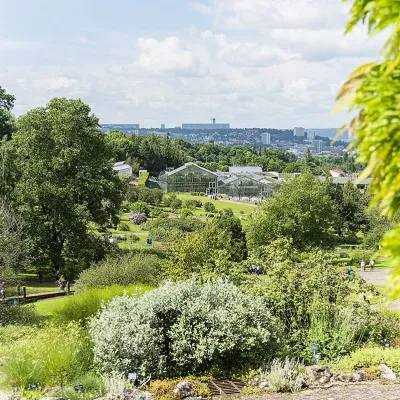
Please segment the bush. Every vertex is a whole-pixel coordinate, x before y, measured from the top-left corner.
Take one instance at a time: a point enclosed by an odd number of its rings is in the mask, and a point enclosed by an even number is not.
[[[139,225],[145,224],[148,218],[146,214],[144,213],[132,213],[129,215],[129,219],[132,224]]]
[[[161,208],[153,208],[150,212],[150,217],[153,218],[161,217],[162,218],[167,216],[167,212],[166,214]]]
[[[105,287],[113,285],[119,285],[123,286],[140,283],[151,285],[156,285],[158,282],[158,277],[160,270],[160,262],[159,258],[153,255],[141,254],[124,253],[114,256],[110,256],[103,261],[82,272],[77,281],[75,287],[77,292],[88,289],[93,288]]]
[[[200,229],[204,224],[200,220],[192,218],[167,218],[163,218],[161,219],[157,219],[147,222],[146,227],[149,231],[150,235],[155,241],[166,242],[174,241],[175,239],[183,237],[189,232],[192,232]]]
[[[147,203],[146,203],[142,201],[138,201],[134,203],[132,203],[131,207],[131,211],[135,213],[143,213],[147,216],[149,216],[150,212],[150,208]]]
[[[350,257],[352,261],[351,262],[353,266],[360,266],[362,259],[366,263],[366,267],[368,267],[368,264],[371,259],[373,259],[373,254],[374,256],[375,251],[359,248],[358,249],[354,249],[349,251],[349,257]]]
[[[214,204],[210,202],[205,202],[203,205],[203,207],[205,211],[210,213],[214,213],[216,212],[216,208]]]
[[[150,174],[147,172],[143,172],[138,179],[138,187],[147,187],[149,182]]]
[[[214,371],[226,372],[253,366],[258,366],[263,362],[272,358],[276,355],[280,335],[276,320],[272,317],[262,299],[243,293],[235,285],[220,279],[201,285],[192,280],[167,285],[145,294],[139,298],[123,297],[114,299],[91,323],[90,330],[94,345],[95,362],[102,372],[116,371],[120,373],[138,371],[142,377],[175,377]]]
[[[15,325],[28,325],[33,324],[38,321],[38,316],[35,311],[34,307],[30,305],[14,305],[6,303],[2,303],[0,306],[0,326]]]
[[[211,392],[207,384],[209,377],[202,378],[196,377],[184,377],[186,378],[172,379],[168,379],[151,381],[149,390],[154,396],[154,400],[164,400],[169,397],[175,398],[174,389],[177,384],[183,381],[189,381],[194,384],[194,397],[211,398]]]
[[[274,392],[297,392],[302,388],[303,384],[303,379],[300,373],[303,366],[298,360],[286,358],[283,362],[278,359],[273,360],[271,366],[267,372],[262,375],[262,380],[267,380],[269,385],[268,389]]]
[[[184,208],[179,211],[179,215],[183,217],[188,217],[193,215],[193,211],[190,209]]]
[[[148,204],[152,204],[153,205],[158,206],[161,204],[163,197],[163,191],[160,189],[150,189],[146,187],[139,187],[138,200],[142,201]]]
[[[339,371],[353,371],[357,369],[374,367],[380,364],[385,364],[396,372],[400,372],[400,348],[394,348],[386,349],[381,346],[371,346],[362,348],[343,358],[334,366]]]
[[[122,296],[125,292],[137,296],[139,296],[151,288],[150,286],[138,285],[123,286],[119,285],[114,285],[104,288],[94,288],[88,289],[73,296],[68,297],[54,312],[54,319],[57,323],[62,324],[72,321],[80,323],[83,326],[85,326],[88,318],[98,313],[101,308],[102,304],[106,304],[112,300],[115,296]]]
[[[202,202],[198,200],[187,200],[183,202],[183,207],[186,208],[193,210],[195,210],[197,208],[201,208],[202,206]]]
[[[12,346],[6,345],[0,347],[0,353],[2,368],[2,373],[0,377],[2,387],[12,387],[27,388],[30,383],[38,383],[41,387],[58,385],[62,386],[85,373],[90,368],[92,361],[92,354],[89,340],[83,330],[73,324],[66,324],[61,327],[49,326],[36,330],[34,334],[14,342]]]
[[[117,230],[120,231],[125,231],[129,232],[130,231],[130,227],[129,227],[128,223],[124,222],[120,222],[117,227]]]
[[[131,243],[139,242],[140,240],[140,238],[136,235],[132,234],[134,235],[128,235],[126,238],[127,241]]]
[[[178,199],[180,198],[177,198],[173,199],[170,203],[170,208],[175,211],[176,210],[182,207],[182,200]]]

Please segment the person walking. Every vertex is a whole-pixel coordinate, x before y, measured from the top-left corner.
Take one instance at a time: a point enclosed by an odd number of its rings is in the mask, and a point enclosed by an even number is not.
[[[40,268],[38,273],[39,277],[39,282],[42,283],[44,275],[45,274],[43,268]]]
[[[375,266],[374,260],[371,259],[369,263],[370,269],[370,271],[373,271],[374,269],[374,264]]]
[[[0,283],[0,296],[3,300],[5,297],[5,283],[6,282],[2,281]]]
[[[364,260],[362,260],[360,265],[361,267],[361,271],[365,271],[366,264]]]
[[[64,275],[61,275],[58,281],[58,286],[59,284],[60,291],[64,291],[66,286],[66,279],[65,281]]]

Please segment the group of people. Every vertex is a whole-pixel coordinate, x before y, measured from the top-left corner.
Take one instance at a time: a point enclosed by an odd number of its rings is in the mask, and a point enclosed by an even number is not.
[[[371,259],[369,263],[370,271],[373,271],[374,269],[375,264],[374,260]],[[360,265],[361,269],[361,271],[366,271],[366,264],[364,260],[362,260]]]

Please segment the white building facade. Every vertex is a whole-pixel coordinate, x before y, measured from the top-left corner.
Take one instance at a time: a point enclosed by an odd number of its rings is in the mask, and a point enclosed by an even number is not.
[[[305,128],[301,127],[295,127],[294,130],[294,136],[297,137],[304,137],[305,133]]]
[[[263,145],[270,145],[271,143],[271,134],[269,132],[265,132],[261,134],[261,141]]]

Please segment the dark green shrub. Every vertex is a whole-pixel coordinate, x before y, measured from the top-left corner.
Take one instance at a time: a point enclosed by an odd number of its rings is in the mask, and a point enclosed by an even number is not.
[[[140,240],[140,239],[137,235],[131,234],[133,235],[128,235],[126,238],[127,241],[131,243],[139,242]]]
[[[216,208],[214,204],[210,202],[205,202],[203,205],[203,207],[205,211],[210,213],[214,213],[216,212]]]
[[[143,213],[149,216],[150,212],[150,208],[147,203],[146,203],[142,201],[138,201],[134,203],[132,203],[130,208],[132,212],[137,213]]]
[[[193,211],[191,209],[183,208],[179,211],[180,216],[183,217],[188,217],[193,215]]]
[[[126,232],[130,231],[130,228],[128,223],[122,221],[118,224],[117,229],[119,231],[128,231]]]
[[[77,292],[90,288],[103,287],[114,285],[120,285],[125,286],[131,284],[141,283],[146,284],[153,285],[158,284],[160,268],[160,262],[159,258],[153,255],[124,253],[114,256],[110,256],[103,261],[82,272],[79,277],[75,285]]]
[[[163,197],[163,191],[160,189],[154,188],[156,189],[150,189],[146,187],[140,187],[139,189],[138,200],[153,205],[158,206],[161,204]]]
[[[180,209],[182,206],[182,200],[178,199],[180,198],[176,198],[172,200],[170,204],[170,208],[175,211],[176,210]]]
[[[136,298],[125,296],[114,299],[91,323],[90,331],[93,338],[95,361],[100,371],[107,373],[114,371],[125,374],[131,371],[138,371],[142,377],[177,377],[192,374],[196,375],[216,371],[227,373],[259,366],[274,357],[279,349],[279,324],[271,315],[265,303],[261,298],[246,294],[231,283],[221,280],[215,280],[201,285],[193,281],[180,282],[175,285],[166,285]]]
[[[38,320],[38,316],[35,311],[34,307],[31,305],[14,305],[11,303],[0,303],[0,326],[15,325],[30,325],[36,323]]]
[[[148,221],[146,224],[146,228],[149,232],[150,235],[155,241],[166,242],[172,241],[178,238],[185,236],[188,232],[192,232],[201,228],[204,224],[200,220],[192,218],[159,218],[154,220]]]

